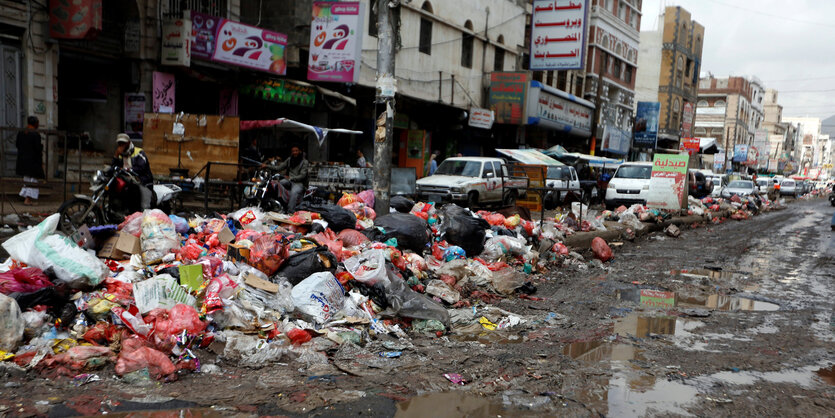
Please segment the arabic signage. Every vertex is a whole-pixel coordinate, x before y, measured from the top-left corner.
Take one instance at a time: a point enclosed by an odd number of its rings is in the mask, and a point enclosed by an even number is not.
[[[153,99],[152,103],[153,107],[153,113],[174,113],[175,105],[175,78],[173,74],[158,72],[153,72]]]
[[[315,1],[313,5],[313,20],[311,25],[310,46],[307,79],[313,81],[320,81],[350,83],[355,83],[359,81],[364,5],[358,2],[337,2]]]
[[[193,12],[191,14],[192,27],[191,46],[192,57],[207,60],[211,60],[216,42],[217,27],[223,19],[219,17]]]
[[[714,164],[713,171],[716,173],[723,173],[726,161],[726,155],[725,151],[721,151],[714,154]]]
[[[732,161],[741,163],[747,161],[748,153],[748,144],[738,144],[734,146],[734,153]]]
[[[768,163],[767,170],[769,172],[777,172],[778,168],[779,160],[777,159],[768,159]]]
[[[102,30],[102,0],[89,0],[57,1],[53,0],[49,2],[49,36],[56,39],[94,39]],[[30,17],[30,27],[32,22]]]
[[[671,308],[675,307],[675,292],[670,292],[647,289],[641,289],[640,294],[640,304],[645,306],[663,308]]]
[[[631,134],[627,131],[616,128],[607,124],[604,128],[601,144],[601,150],[621,155],[624,155],[628,153],[630,146]]]
[[[314,87],[302,85],[286,80],[277,80],[270,79],[266,80],[261,80],[248,84],[243,85],[240,90],[240,93],[273,102],[291,104],[308,107],[313,107],[315,103],[316,91]]]
[[[587,18],[588,0],[534,0],[531,28],[531,57],[529,66],[531,70],[559,70],[582,69],[585,55],[585,38]]]
[[[476,108],[474,107],[470,109],[469,115],[468,126],[475,127],[485,129],[489,129],[492,127],[494,120],[494,113],[491,109]]]
[[[691,135],[693,115],[693,107],[691,103],[685,101],[683,108],[681,128],[683,138],[684,137],[690,137]]]
[[[681,138],[680,145],[680,150],[688,152],[688,155],[698,154],[700,149],[700,138]]]
[[[689,156],[685,154],[655,154],[653,164],[649,189],[647,196],[647,207],[674,210],[681,209],[686,197],[686,176]]]
[[[191,53],[192,57],[235,65],[285,76],[286,68],[285,49],[287,44],[287,35],[270,31],[222,18],[198,13],[191,13],[192,25]]]
[[[762,129],[756,131],[755,134],[753,146],[756,147],[758,153],[757,160],[757,164],[761,167],[767,167],[768,159],[770,148],[768,141],[768,131]]]
[[[191,21],[187,19],[173,19],[165,22],[162,27],[161,56],[161,64],[190,67],[190,47]]]
[[[524,121],[524,111],[528,78],[527,72],[493,72],[491,75],[491,80],[489,97],[491,110],[493,110],[495,115],[495,122],[505,124],[522,124]]]
[[[526,109],[529,124],[535,123],[547,125],[566,132],[575,132],[589,137],[593,112],[592,108],[583,105],[547,91],[538,82],[531,82],[531,86],[528,92],[528,104]]]
[[[633,130],[634,134],[633,147],[638,148],[655,148],[657,141],[659,115],[660,111],[660,102],[637,102],[636,119]]]
[[[135,138],[141,138],[143,129],[146,98],[144,93],[125,93],[124,97],[125,101],[124,106],[124,115],[125,125],[124,132]]]

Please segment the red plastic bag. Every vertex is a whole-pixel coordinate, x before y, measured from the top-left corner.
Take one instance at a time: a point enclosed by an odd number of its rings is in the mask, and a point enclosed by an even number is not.
[[[121,338],[122,334],[121,330],[115,325],[105,322],[98,322],[95,326],[91,328],[83,335],[83,339],[92,344],[105,346]]]
[[[155,309],[150,312],[144,317],[145,323],[154,323],[154,337],[158,347],[163,348],[173,347],[173,339],[184,331],[190,335],[197,335],[202,333],[206,327],[206,323],[200,320],[198,313],[194,307],[183,304],[178,304],[169,310],[161,309]]]
[[[343,193],[343,195],[339,200],[337,203],[340,207],[344,207],[349,205],[358,201],[357,195],[350,193]]]
[[[372,208],[375,206],[375,196],[373,190],[366,190],[357,194],[358,200],[364,203],[367,207]]]
[[[137,338],[132,338],[125,341],[122,346],[122,350],[118,358],[115,369],[116,373],[120,376],[147,368],[150,375],[156,379],[176,380],[175,372],[177,368],[171,361],[166,354],[148,346],[141,340]]]
[[[249,260],[251,265],[259,270],[268,276],[272,276],[281,266],[288,256],[288,249],[282,236],[278,235],[265,235],[256,239],[250,250]]]
[[[606,241],[599,237],[595,237],[592,241],[591,248],[596,258],[604,262],[611,260],[613,258],[613,254],[611,249],[606,242]]]
[[[53,286],[53,284],[45,274],[38,268],[15,268],[4,273],[0,273],[0,293],[7,295],[15,292],[24,293],[30,293],[40,289]]]
[[[344,245],[351,247],[360,245],[369,242],[369,239],[365,235],[358,231],[349,229],[345,229],[338,234],[338,239],[341,240]]]
[[[265,234],[262,232],[246,229],[242,229],[244,230],[239,230],[235,238],[235,241],[249,240],[254,242],[258,238]]]
[[[305,330],[298,328],[294,328],[287,332],[287,336],[294,345],[300,345],[311,340],[312,338],[310,334]]]
[[[495,226],[504,226],[506,219],[504,215],[497,213],[492,213],[488,215],[487,215],[485,219],[490,225]]]
[[[108,362],[113,360],[114,354],[109,347],[91,346],[75,346],[63,353],[46,358],[37,365],[38,369],[45,370],[58,375],[73,376],[84,370],[94,370],[103,367]]]
[[[555,243],[553,247],[552,246],[552,251],[560,255],[568,255],[570,251],[569,250],[563,243]]]

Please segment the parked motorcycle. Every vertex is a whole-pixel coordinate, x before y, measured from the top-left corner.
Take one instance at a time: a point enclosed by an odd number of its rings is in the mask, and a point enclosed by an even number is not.
[[[256,206],[265,211],[284,212],[288,206],[290,198],[290,192],[292,185],[290,181],[284,178],[281,174],[275,173],[268,169],[259,169],[251,180],[253,184],[244,189],[244,195],[242,201],[244,207],[249,207]],[[318,189],[314,187],[308,187],[300,197],[299,203],[302,201],[313,201]]]
[[[82,225],[92,226],[119,223],[128,215],[142,209],[132,205],[130,201],[136,201],[136,196],[128,191],[129,187],[140,184],[138,178],[132,173],[120,167],[115,167],[104,171],[98,170],[91,180],[91,196],[78,194],[61,205],[58,211],[60,215],[59,229],[66,234],[72,234]],[[168,213],[177,195],[181,192],[181,188],[172,184],[154,184],[151,207],[160,209]]]

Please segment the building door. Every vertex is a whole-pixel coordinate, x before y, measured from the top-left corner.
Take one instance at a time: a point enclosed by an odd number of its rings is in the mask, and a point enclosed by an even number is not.
[[[23,99],[22,90],[21,53],[20,49],[0,42],[0,127],[13,127],[18,128],[22,126],[23,116]],[[3,142],[3,163],[2,167],[4,176],[14,175],[16,155],[15,131],[4,130],[0,132]]]

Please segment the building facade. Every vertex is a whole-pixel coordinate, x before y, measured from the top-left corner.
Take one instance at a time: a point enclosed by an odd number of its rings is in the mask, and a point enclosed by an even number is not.
[[[698,95],[698,84],[704,38],[704,26],[693,20],[690,13],[679,6],[667,7],[659,19],[662,24],[657,31],[641,31],[636,90],[637,101],[660,102],[658,136],[658,148],[678,149],[680,138],[693,136],[693,126]]]
[[[750,145],[753,140],[753,133],[749,131],[749,127],[751,115],[751,100],[752,90],[749,80],[743,77],[716,78],[710,76],[700,79],[699,84],[694,133],[695,137],[709,137],[715,139],[720,148],[732,153],[735,145],[741,144]]]

